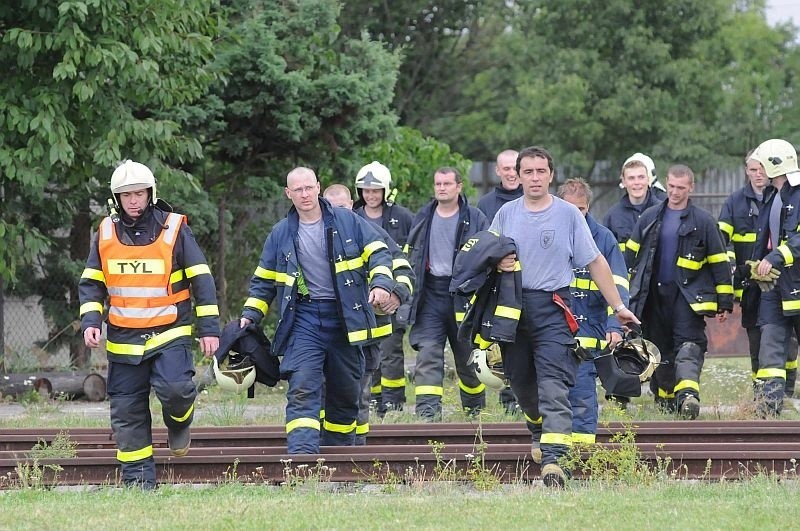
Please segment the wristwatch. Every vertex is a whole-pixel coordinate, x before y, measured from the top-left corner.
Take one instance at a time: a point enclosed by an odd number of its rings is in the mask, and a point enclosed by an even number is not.
[[[621,304],[613,308],[613,314],[616,314],[625,309],[626,309],[626,307],[624,303],[621,303]]]

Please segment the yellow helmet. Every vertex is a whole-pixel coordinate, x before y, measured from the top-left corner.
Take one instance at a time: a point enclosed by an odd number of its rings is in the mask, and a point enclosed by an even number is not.
[[[156,183],[155,178],[151,170],[143,164],[129,160],[124,160],[114,171],[111,178],[110,187],[115,203],[118,203],[117,195],[124,192],[151,188],[151,195],[150,199],[153,205],[157,202],[156,191]]]
[[[494,343],[486,349],[474,349],[471,354],[470,363],[474,365],[475,371],[478,378],[488,388],[499,391],[505,389],[508,384],[508,380],[505,376],[503,368],[502,357],[498,343]]]

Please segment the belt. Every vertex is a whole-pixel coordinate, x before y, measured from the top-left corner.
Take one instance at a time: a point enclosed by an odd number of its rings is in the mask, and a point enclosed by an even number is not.
[[[296,299],[298,303],[320,303],[322,304],[335,303],[337,299],[319,298],[311,298],[308,296],[298,295]]]

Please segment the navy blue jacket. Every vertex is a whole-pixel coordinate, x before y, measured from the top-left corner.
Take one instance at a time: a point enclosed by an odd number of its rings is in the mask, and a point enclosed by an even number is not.
[[[460,340],[472,342],[477,348],[486,349],[494,342],[515,342],[522,306],[522,287],[521,266],[518,260],[514,272],[502,272],[497,270],[496,266],[506,255],[517,252],[516,244],[512,238],[499,235],[491,231],[481,231],[474,235],[462,248],[456,257],[450,288],[451,293],[457,293],[466,296],[472,296],[465,318],[459,327],[458,336]]]
[[[716,221],[709,213],[695,206],[689,201],[688,207],[683,211],[678,232],[678,243],[676,263],[676,283],[682,295],[695,313],[706,316],[713,316],[723,311],[731,312],[733,308],[733,294],[732,277],[726,249]],[[630,272],[630,310],[641,319],[649,293],[659,241],[663,213],[668,203],[664,202],[645,211],[636,225],[626,247],[625,260]]]
[[[523,195],[523,188],[520,184],[515,190],[507,190],[500,185],[496,185],[493,190],[489,192],[479,199],[476,207],[483,212],[487,218],[490,224],[495,215],[502,205],[520,197]]]
[[[380,287],[390,292],[396,287],[392,272],[392,256],[378,229],[348,209],[332,207],[327,200],[320,198],[329,262],[341,318],[345,324],[349,342],[353,345],[367,345],[375,343],[392,332],[391,323],[379,326],[372,308],[368,301],[369,289]],[[242,316],[258,324],[268,310],[269,306],[276,297],[280,302],[279,317],[272,346],[273,353],[282,355],[294,321],[299,269],[297,258],[297,246],[299,219],[296,209],[292,206],[286,218],[278,222],[266,239],[259,263],[251,280],[249,296],[244,305]]]
[[[615,237],[623,253],[626,249],[626,245],[635,225],[644,211],[649,208],[659,204],[663,201],[663,197],[659,198],[651,187],[644,201],[641,205],[633,205],[626,192],[620,199],[619,202],[608,211],[603,221],[603,225],[609,229]]]
[[[735,299],[741,300],[742,316],[742,324],[746,327],[754,327],[756,322],[761,291],[755,283],[749,281],[749,267],[744,263],[752,259],[756,245],[760,214],[767,218],[769,214],[764,208],[766,199],[776,192],[774,188],[770,186],[765,189],[761,199],[757,197],[749,182],[745,186],[731,194],[726,200],[721,210],[718,220],[718,224],[728,249],[729,259],[735,266],[733,281]]]
[[[383,205],[381,226],[398,245],[402,248],[405,244],[407,240],[409,232],[412,226],[414,216],[411,211],[404,207],[393,203],[388,203],[384,202]],[[366,219],[367,215],[363,206],[353,209],[357,214]]]
[[[756,246],[754,253],[754,259],[764,258],[781,271],[781,275],[778,280],[776,288],[780,290],[782,311],[785,316],[800,315],[800,186],[790,186],[787,181],[780,191],[783,206],[780,217],[781,236],[778,242],[772,242],[771,249],[769,245],[769,213],[774,197],[774,192],[770,194],[763,207],[764,215],[759,217]],[[767,192],[772,187],[768,187],[765,191],[765,198]]]
[[[605,347],[605,335],[609,332],[622,332],[621,326],[591,277],[587,268],[573,268],[575,278],[570,285],[572,312],[580,326],[577,337],[581,345],[586,348],[601,349]],[[613,278],[623,303],[627,306],[629,302],[629,286],[627,268],[622,254],[615,238],[609,229],[601,225],[589,214],[585,218],[600,252],[606,259],[611,269]]]
[[[414,223],[404,250],[408,256],[416,275],[416,285],[415,294],[407,311],[409,325],[414,324],[421,293],[423,293],[425,275],[429,268],[430,227],[438,202],[434,199],[423,207],[414,219]],[[489,225],[485,215],[478,209],[469,205],[465,197],[459,196],[459,216],[453,256],[454,261],[459,250],[468,240],[472,236],[478,232],[488,229]],[[457,296],[454,309],[458,323],[463,320],[466,312],[467,300]]]

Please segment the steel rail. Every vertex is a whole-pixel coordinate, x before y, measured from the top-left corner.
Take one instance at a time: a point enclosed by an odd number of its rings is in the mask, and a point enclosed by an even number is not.
[[[409,482],[445,478],[462,479],[478,470],[487,471],[503,482],[538,480],[539,467],[530,460],[530,436],[521,424],[481,424],[479,438],[477,425],[436,424],[378,425],[371,431],[368,446],[344,447],[324,447],[320,455],[286,455],[283,426],[254,426],[227,428],[198,427],[193,429],[192,449],[188,457],[176,458],[165,448],[166,434],[162,428],[154,431],[155,458],[161,482],[218,483],[231,481],[275,484],[309,477],[336,482]],[[796,477],[800,455],[800,421],[731,421],[667,422],[615,423],[599,430],[596,449],[614,450],[626,446],[629,442],[607,442],[613,435],[633,432],[639,460],[671,477],[712,480],[739,479],[762,473]],[[45,484],[118,484],[119,468],[110,430],[85,428],[0,430],[0,478],[14,478],[21,464],[39,467]],[[67,433],[70,441],[77,443],[75,458],[45,458],[46,452],[20,447],[32,440],[52,441],[61,432]],[[0,488],[13,487],[13,481],[0,482]],[[575,478],[586,478],[578,470]]]
[[[688,422],[666,421],[648,421],[625,423],[613,423],[597,428],[597,442],[609,442],[628,433],[634,433],[638,443],[661,442],[796,442],[800,445],[800,421],[700,421]],[[368,437],[369,445],[425,445],[431,440],[445,444],[466,444],[481,438],[484,442],[529,443],[531,435],[522,423],[488,423],[482,424],[454,423],[450,424],[384,424],[372,425]],[[49,445],[61,432],[80,447],[113,448],[114,442],[110,428],[28,428],[24,429],[0,429],[0,451],[26,451],[42,441]],[[192,447],[286,446],[285,431],[282,425],[265,426],[193,427]],[[167,437],[165,428],[154,428],[153,441],[155,447],[166,447]]]

